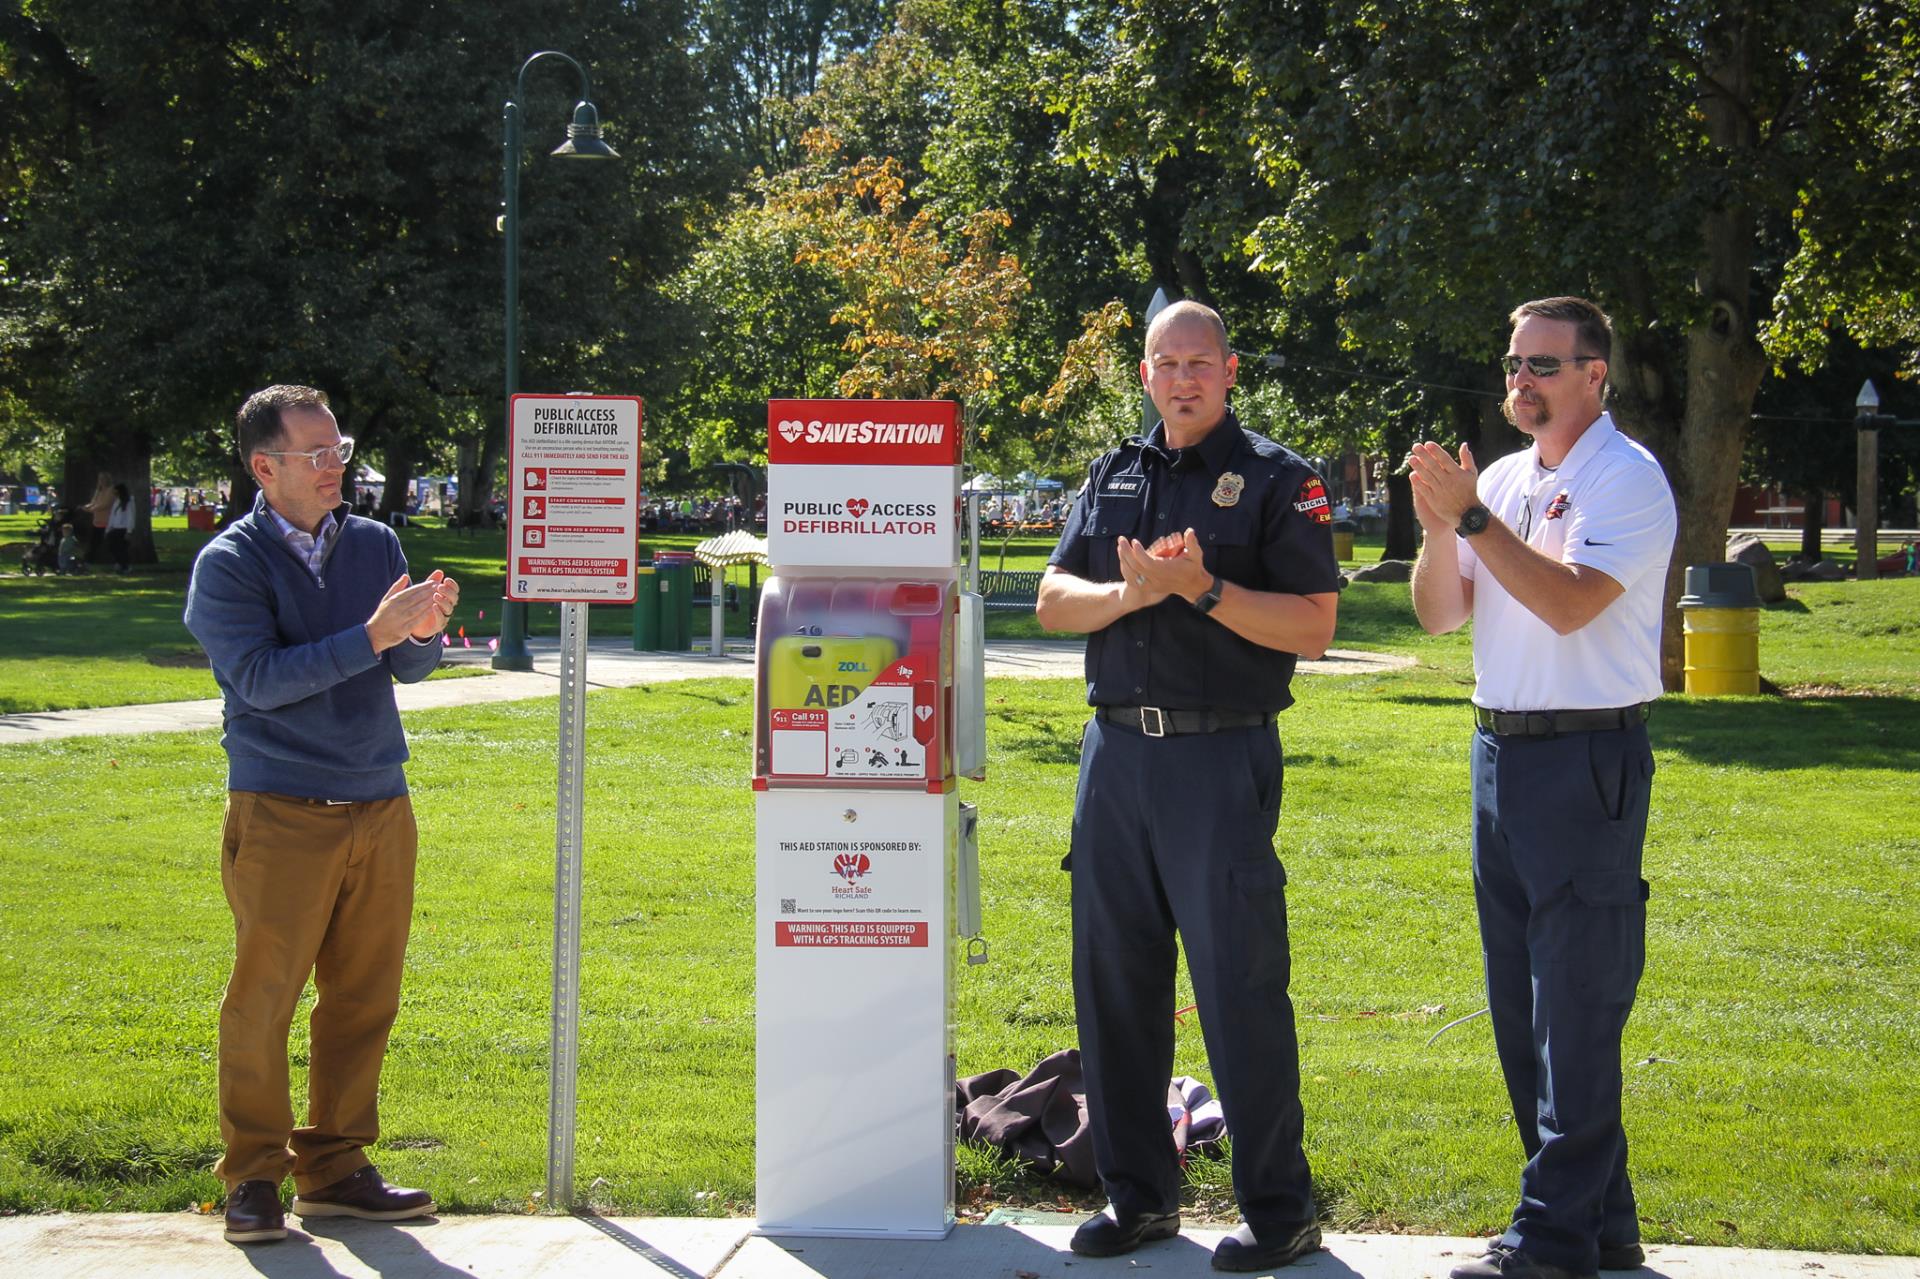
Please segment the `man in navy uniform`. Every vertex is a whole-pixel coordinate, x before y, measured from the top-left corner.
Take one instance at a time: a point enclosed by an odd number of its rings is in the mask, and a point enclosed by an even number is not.
[[[1297,454],[1242,428],[1225,402],[1238,368],[1219,315],[1200,304],[1180,301],[1157,316],[1148,333],[1141,379],[1164,421],[1145,439],[1132,438],[1094,462],[1040,587],[1037,614],[1046,629],[1089,634],[1086,665],[1093,716],[1085,731],[1071,845],[1075,996],[1096,1164],[1110,1204],[1076,1231],[1071,1248],[1082,1255],[1112,1256],[1178,1233],[1180,1177],[1165,1104],[1172,1064],[1176,930],[1185,945],[1209,1057],[1233,1142],[1233,1182],[1244,1223],[1215,1249],[1214,1268],[1241,1271],[1284,1265],[1320,1246],[1305,1152],[1284,895],[1285,874],[1274,848],[1284,765],[1274,717],[1288,706],[1296,655],[1321,655],[1334,634],[1339,576],[1331,545],[1329,501],[1320,480]]]
[[[1585,299],[1562,297],[1525,303],[1512,313],[1505,414],[1534,444],[1477,472],[1467,445],[1456,460],[1435,443],[1416,444],[1409,461],[1415,509],[1426,535],[1411,587],[1416,613],[1427,631],[1443,634],[1474,618],[1476,734],[1472,744],[1473,870],[1495,1044],[1528,1160],[1510,1227],[1484,1257],[1452,1269],[1454,1279],[1566,1279],[1643,1263],[1621,1114],[1621,1039],[1643,967],[1647,885],[1640,875],[1653,765],[1645,724],[1648,704],[1662,692],[1660,645],[1665,581],[1676,529],[1674,502],[1661,467],[1647,450],[1618,431],[1603,405],[1612,329],[1604,311]]]

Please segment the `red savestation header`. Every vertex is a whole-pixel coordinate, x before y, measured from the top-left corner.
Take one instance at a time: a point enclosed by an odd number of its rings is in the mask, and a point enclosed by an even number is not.
[[[769,460],[770,464],[899,465],[958,466],[962,457],[958,403],[944,400],[794,400],[769,400]]]

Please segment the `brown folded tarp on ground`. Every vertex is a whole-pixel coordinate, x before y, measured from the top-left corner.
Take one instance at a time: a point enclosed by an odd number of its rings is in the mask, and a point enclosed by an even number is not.
[[[956,1081],[958,1137],[985,1143],[1032,1164],[1036,1170],[1069,1185],[1090,1188],[1097,1186],[1079,1050],[1066,1048],[1045,1058],[1024,1076],[1011,1069],[995,1070]],[[1189,1148],[1212,1154],[1226,1134],[1224,1118],[1204,1086],[1184,1077],[1170,1082],[1168,1100],[1173,1149],[1177,1159]]]

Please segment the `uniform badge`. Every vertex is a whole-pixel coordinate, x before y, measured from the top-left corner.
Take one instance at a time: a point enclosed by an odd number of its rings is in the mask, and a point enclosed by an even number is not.
[[[1296,511],[1321,524],[1331,524],[1332,514],[1325,487],[1318,476],[1310,474],[1297,493],[1293,504]]]
[[[1233,472],[1222,472],[1211,497],[1215,505],[1227,509],[1237,504],[1245,488],[1245,478]]]
[[[1551,520],[1562,518],[1571,506],[1570,495],[1567,490],[1561,490],[1547,506],[1544,519]]]

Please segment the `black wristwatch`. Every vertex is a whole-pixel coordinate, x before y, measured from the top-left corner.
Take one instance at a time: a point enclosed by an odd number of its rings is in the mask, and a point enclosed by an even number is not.
[[[1456,531],[1461,537],[1471,537],[1484,531],[1489,525],[1491,518],[1489,510],[1483,505],[1477,503],[1464,511]]]
[[[1194,600],[1194,607],[1202,614],[1208,614],[1220,603],[1223,584],[1220,578],[1215,574],[1207,590]]]

